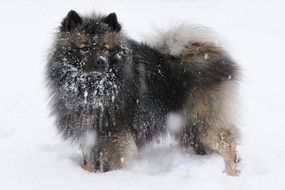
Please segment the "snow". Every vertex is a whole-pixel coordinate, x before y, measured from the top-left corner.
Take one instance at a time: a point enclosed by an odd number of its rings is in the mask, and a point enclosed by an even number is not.
[[[204,56],[205,61],[206,60],[209,59],[209,55],[206,53]]]
[[[166,120],[166,125],[167,129],[171,132],[180,132],[182,129],[184,121],[183,120],[183,116],[181,114],[177,113],[169,113]]]
[[[149,1],[113,0],[109,1],[99,0],[86,0],[82,1],[70,0],[57,1],[53,0],[0,0],[0,19],[1,23],[0,38],[1,44],[0,49],[1,55],[0,84],[1,88],[0,109],[0,189],[62,189],[101,189],[133,189],[205,189],[220,190],[224,189],[277,190],[285,189],[284,177],[285,161],[285,119],[285,95],[284,80],[285,60],[284,56],[285,32],[284,12],[285,2],[281,0],[254,0],[250,1],[242,0],[165,0]],[[240,91],[242,115],[240,122],[242,138],[238,149],[242,160],[241,165],[241,174],[237,177],[230,177],[223,173],[224,165],[221,156],[214,154],[205,156],[187,155],[176,149],[174,145],[162,142],[152,148],[147,148],[134,164],[125,169],[104,173],[87,173],[80,167],[82,157],[77,147],[61,140],[55,129],[53,119],[49,117],[49,112],[44,80],[44,69],[46,62],[47,53],[57,27],[70,9],[87,14],[93,11],[104,13],[116,12],[119,20],[127,34],[137,40],[141,40],[157,28],[164,28],[174,23],[183,22],[205,25],[216,31],[225,42],[228,50],[241,65],[243,69],[243,78]]]

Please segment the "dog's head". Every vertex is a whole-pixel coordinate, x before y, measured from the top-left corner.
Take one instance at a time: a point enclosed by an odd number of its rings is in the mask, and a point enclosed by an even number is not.
[[[122,38],[120,36],[121,25],[118,22],[116,14],[112,13],[106,16],[97,16],[93,15],[88,17],[84,17],[80,16],[76,11],[71,10],[63,20],[60,27],[59,41],[68,59],[67,63],[73,65],[73,66],[86,72],[87,73],[96,72],[97,74],[101,74],[106,72],[113,67],[113,63],[121,48],[120,46]]]
[[[62,21],[58,33],[56,37],[54,46],[50,55],[50,63],[48,69],[49,76],[53,85],[60,89],[61,93],[67,96],[77,97],[75,99],[84,103],[89,103],[96,106],[102,103],[111,102],[119,91],[121,85],[131,78],[132,74],[132,52],[125,37],[121,33],[121,26],[118,22],[116,14],[112,13],[106,16],[91,15],[87,16],[82,16],[71,9]]]

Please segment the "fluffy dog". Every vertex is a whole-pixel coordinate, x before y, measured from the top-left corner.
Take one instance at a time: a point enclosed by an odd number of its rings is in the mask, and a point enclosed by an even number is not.
[[[84,163],[84,168],[90,171],[107,171],[117,169],[129,164],[135,157],[142,146],[162,135],[171,134],[182,148],[187,151],[193,149],[197,153],[202,155],[212,151],[220,153],[224,159],[226,166],[226,172],[230,175],[237,175],[238,171],[236,167],[237,160],[236,149],[236,142],[239,134],[234,121],[235,112],[234,105],[239,70],[237,65],[224,50],[208,38],[205,38],[191,26],[181,26],[158,35],[154,44],[141,43],[130,39],[121,32],[121,27],[114,12],[106,16],[95,15],[83,16],[71,10],[63,20],[59,29],[49,56],[46,71],[52,111],[56,118],[56,125],[63,138],[79,143],[83,153]],[[165,124],[170,114],[177,114],[180,122],[178,126],[174,128]]]

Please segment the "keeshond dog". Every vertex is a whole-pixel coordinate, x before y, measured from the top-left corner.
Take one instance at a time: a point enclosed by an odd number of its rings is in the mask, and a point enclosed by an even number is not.
[[[56,35],[48,60],[46,71],[52,111],[56,119],[56,125],[63,138],[79,143],[83,156],[83,167],[89,171],[108,171],[118,169],[131,163],[143,146],[157,138],[166,134],[171,134],[181,148],[186,151],[194,151],[201,155],[214,151],[219,153],[223,158],[225,162],[227,174],[234,176],[238,174],[237,163],[236,143],[238,138],[238,131],[235,125],[235,119],[236,111],[234,105],[236,92],[239,76],[239,67],[228,54],[212,40],[205,38],[191,26],[180,26],[157,35],[155,43],[140,43],[128,38],[121,30],[121,25],[118,21],[115,12],[106,16],[95,15],[83,16],[71,10],[63,20]],[[169,118],[174,116],[180,120],[175,127],[166,125]]]

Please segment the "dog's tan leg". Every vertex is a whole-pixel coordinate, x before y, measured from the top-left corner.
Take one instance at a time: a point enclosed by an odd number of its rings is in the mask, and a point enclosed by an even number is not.
[[[219,128],[215,128],[213,127],[208,129],[206,142],[210,148],[211,149],[216,151],[222,155],[226,165],[226,172],[228,175],[235,176],[239,174],[239,170],[237,169],[238,157],[237,159],[236,148],[236,136],[234,132],[229,129]]]
[[[99,160],[97,160],[96,167],[95,169],[100,172],[104,172],[119,169],[130,164],[131,161],[136,157],[137,153],[137,149],[133,135],[130,132],[126,131],[121,131],[119,132],[112,132],[101,140],[99,146],[100,146],[98,154]]]
[[[94,172],[95,166],[95,156],[96,150],[95,150],[97,146],[95,144],[92,149],[88,149],[88,153],[85,149],[85,152],[83,152],[83,169],[89,172]]]
[[[201,88],[196,90],[189,99],[188,103],[185,109],[185,113],[189,113],[187,118],[189,125],[188,131],[192,132],[188,138],[194,142],[193,146],[195,151],[199,153],[198,151],[202,150],[211,151],[216,151],[222,155],[224,159],[226,166],[226,170],[227,174],[234,176],[239,174],[237,167],[236,143],[238,136],[238,129],[231,124],[235,122],[234,115],[235,115],[233,95],[232,94],[234,91],[234,85],[230,82],[226,82],[219,85],[206,88]]]
[[[96,147],[96,135],[95,131],[89,130],[91,131],[87,131],[84,135],[83,134],[80,140],[80,148],[82,152],[83,156],[83,169],[87,171],[92,172],[94,171],[94,167],[95,155],[94,147]]]
[[[94,160],[93,162],[89,160],[88,161],[84,160],[83,167],[83,169],[89,172],[93,172],[94,170]]]

